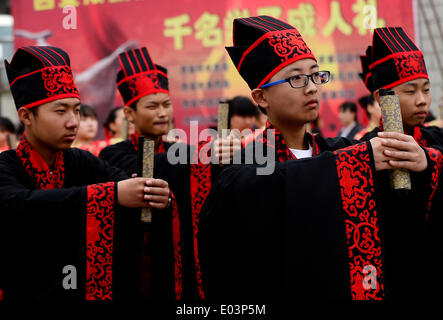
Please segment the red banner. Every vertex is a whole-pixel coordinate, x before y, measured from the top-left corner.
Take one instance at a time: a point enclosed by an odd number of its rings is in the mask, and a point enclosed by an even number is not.
[[[218,101],[238,95],[250,96],[250,91],[235,69],[223,46],[232,44],[232,22],[234,18],[255,15],[270,15],[286,21],[298,29],[315,55],[322,69],[331,71],[332,81],[323,87],[320,111],[323,136],[334,136],[340,126],[337,116],[337,106],[345,100],[356,101],[359,97],[368,93],[358,76],[360,69],[359,57],[371,43],[372,28],[382,26],[402,26],[410,36],[414,37],[414,25],[412,0],[318,0],[314,1],[282,0],[267,1],[261,0],[222,0],[218,1],[188,0],[166,0],[162,1],[142,0],[16,0],[10,2],[14,16],[15,41],[16,47],[26,45],[53,45],[65,50],[71,55],[71,63],[83,102],[94,105],[102,121],[114,105],[123,103],[116,91],[116,75],[119,68],[117,55],[126,49],[147,45],[154,62],[168,69],[171,96],[173,101],[175,126],[187,130],[191,120],[198,120],[201,129],[215,123]]]

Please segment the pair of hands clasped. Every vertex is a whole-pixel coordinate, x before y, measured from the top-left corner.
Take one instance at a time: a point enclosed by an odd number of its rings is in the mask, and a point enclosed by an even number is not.
[[[169,204],[170,190],[167,182],[161,179],[143,178],[138,178],[136,174],[134,174],[131,179],[122,180],[118,182],[118,203],[123,206],[131,208],[139,208],[146,207],[158,209],[163,209],[167,208]]]
[[[370,141],[373,151],[375,166],[377,171],[389,169],[405,169],[416,172],[423,172],[427,167],[427,159],[424,151],[418,144],[413,137],[405,134],[394,132],[379,132],[377,137],[371,139]]]

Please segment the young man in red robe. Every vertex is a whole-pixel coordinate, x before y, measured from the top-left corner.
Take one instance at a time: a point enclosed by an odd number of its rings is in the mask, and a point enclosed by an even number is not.
[[[98,159],[88,152],[70,147],[76,136],[80,118],[80,98],[71,73],[69,54],[58,48],[31,46],[19,48],[10,63],[5,62],[8,78],[20,120],[25,125],[25,132],[16,150],[4,151],[0,156],[0,243],[2,261],[0,286],[6,300],[23,299],[49,299],[104,300],[134,296],[133,285],[137,280],[130,271],[135,264],[132,248],[136,246],[137,223],[140,219],[138,211],[128,209],[147,207],[160,210],[168,207],[169,189],[165,181],[158,179],[134,178]]]
[[[142,136],[155,141],[155,161],[154,170],[157,175],[168,182],[178,207],[177,219],[164,216],[156,218],[145,232],[145,244],[151,243],[156,248],[150,251],[144,250],[144,259],[151,261],[150,270],[142,273],[153,280],[149,290],[145,285],[145,299],[153,296],[180,299],[204,299],[204,295],[197,249],[197,238],[199,223],[199,212],[208,194],[212,184],[222,167],[216,164],[207,163],[203,164],[198,156],[203,148],[210,148],[210,141],[202,141],[193,146],[183,143],[164,142],[162,137],[168,133],[173,115],[173,110],[169,87],[169,81],[166,68],[155,64],[146,47],[127,51],[119,55],[121,69],[117,75],[117,85],[125,104],[124,109],[125,115],[129,122],[134,124],[135,133],[126,140],[103,149],[99,157],[131,174],[138,172],[138,138]],[[173,234],[180,234],[180,245],[184,254],[180,281],[183,285],[177,288],[177,281],[171,282],[176,276],[167,273],[173,269],[169,264],[174,260],[167,248],[173,246]],[[226,156],[232,158],[233,151],[232,140],[227,138],[215,141],[214,153],[219,157]],[[168,157],[182,152],[186,155],[184,163],[171,164]]]
[[[363,81],[379,103],[381,89],[392,90],[399,98],[404,134],[395,147],[408,151],[406,145],[415,142],[426,151],[429,172],[433,172],[429,181],[415,186],[421,192],[423,200],[407,195],[403,197],[391,197],[389,201],[384,201],[383,208],[386,213],[384,223],[386,229],[385,244],[388,252],[387,259],[391,259],[390,267],[386,268],[392,283],[391,287],[393,296],[408,298],[412,288],[427,283],[432,285],[421,290],[427,295],[435,295],[443,283],[443,277],[438,270],[442,270],[443,253],[440,233],[442,221],[443,201],[441,179],[443,144],[443,129],[434,126],[424,127],[424,122],[430,110],[431,100],[430,82],[423,54],[401,27],[389,27],[374,29],[372,45],[367,48],[366,55],[361,57]],[[378,178],[380,187],[377,198],[382,202],[383,195],[389,193],[389,178],[386,172],[381,172]],[[362,140],[368,140],[383,132],[382,122],[380,125],[364,136]],[[420,280],[410,282],[403,280],[410,276],[409,270],[415,270],[414,274],[420,274]],[[436,260],[424,271],[420,261],[432,257]],[[403,157],[398,151],[386,150],[387,155],[397,157],[402,161]],[[403,266],[402,257],[411,257],[412,253],[416,257],[409,260],[407,271]],[[434,274],[433,282],[423,280]],[[413,166],[404,166],[409,170],[414,170]],[[388,137],[394,133],[383,133]],[[427,246],[422,242],[428,238]]]
[[[313,136],[306,132],[306,125],[318,116],[321,86],[329,82],[329,72],[321,69],[312,53],[297,30],[285,22],[266,16],[234,19],[234,46],[227,49],[235,66],[250,88],[253,99],[267,115],[269,119],[266,130],[239,154],[244,165],[235,165],[224,170],[213,187],[201,214],[200,249],[203,273],[206,277],[209,299],[246,298],[250,301],[272,301],[284,299],[313,299],[376,300],[394,297],[391,292],[401,290],[390,269],[385,278],[385,271],[400,260],[388,250],[389,258],[385,254],[384,234],[392,231],[383,224],[382,210],[385,202],[377,201],[378,173],[387,169],[410,168],[414,187],[411,196],[423,210],[432,194],[431,190],[420,191],[420,186],[429,181],[438,173],[434,168],[435,161],[428,156],[432,151],[422,148],[413,140],[404,141],[407,135],[399,134],[381,138],[376,137],[367,142],[356,144],[344,138],[326,139],[318,135]],[[416,225],[410,232],[420,232],[421,225]],[[383,200],[388,201],[391,193],[387,193]],[[419,264],[421,271],[429,264]],[[396,156],[386,154],[389,148]],[[420,295],[421,291],[416,289],[415,294]],[[391,213],[383,211],[386,216]]]

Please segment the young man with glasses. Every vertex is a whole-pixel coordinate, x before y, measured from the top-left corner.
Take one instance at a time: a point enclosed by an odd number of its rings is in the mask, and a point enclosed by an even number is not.
[[[385,299],[383,247],[380,238],[381,229],[375,195],[375,181],[376,171],[401,167],[414,164],[414,171],[424,171],[428,165],[424,150],[414,142],[407,143],[412,153],[405,155],[399,150],[405,161],[393,163],[396,158],[384,156],[386,139],[375,138],[370,141],[353,145],[351,141],[343,138],[326,139],[306,133],[306,124],[314,120],[318,115],[321,86],[329,81],[329,72],[320,69],[314,56],[296,29],[284,22],[267,16],[234,19],[234,46],[227,49],[240,74],[251,88],[253,99],[268,116],[267,129],[241,152],[242,161],[253,165],[234,165],[224,170],[213,187],[202,211],[199,240],[202,266],[206,281],[209,299],[244,298],[271,301],[281,299],[339,299],[370,300]],[[257,155],[260,149],[274,154],[274,171],[258,174],[264,164]]]

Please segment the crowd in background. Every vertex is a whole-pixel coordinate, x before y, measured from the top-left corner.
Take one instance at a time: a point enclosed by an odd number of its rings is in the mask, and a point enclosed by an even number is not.
[[[105,139],[97,139],[97,134],[100,126],[96,112],[92,106],[82,104],[80,110],[81,119],[77,137],[72,146],[88,151],[97,156],[104,147],[123,141],[134,133],[134,125],[126,120],[123,110],[123,106],[118,106],[112,109],[107,116],[103,126],[105,134]],[[357,101],[346,101],[338,106],[338,115],[342,126],[336,136],[351,139],[360,140],[364,135],[380,125],[381,111],[380,106],[371,94],[360,97]],[[247,96],[237,96],[229,101],[229,126],[231,130],[237,129],[241,132],[247,128],[256,132],[250,137],[242,137],[246,143],[264,129],[266,125],[267,117]],[[23,127],[20,123],[17,127],[10,119],[5,117],[0,117],[0,152],[16,147],[23,132]],[[443,120],[435,117],[430,111],[424,125],[434,125],[443,128]],[[321,133],[321,119],[320,117],[310,124],[309,130],[314,134]],[[363,109],[366,119],[358,119],[358,107]],[[174,128],[172,122],[170,128]],[[165,134],[164,139],[168,139]]]

